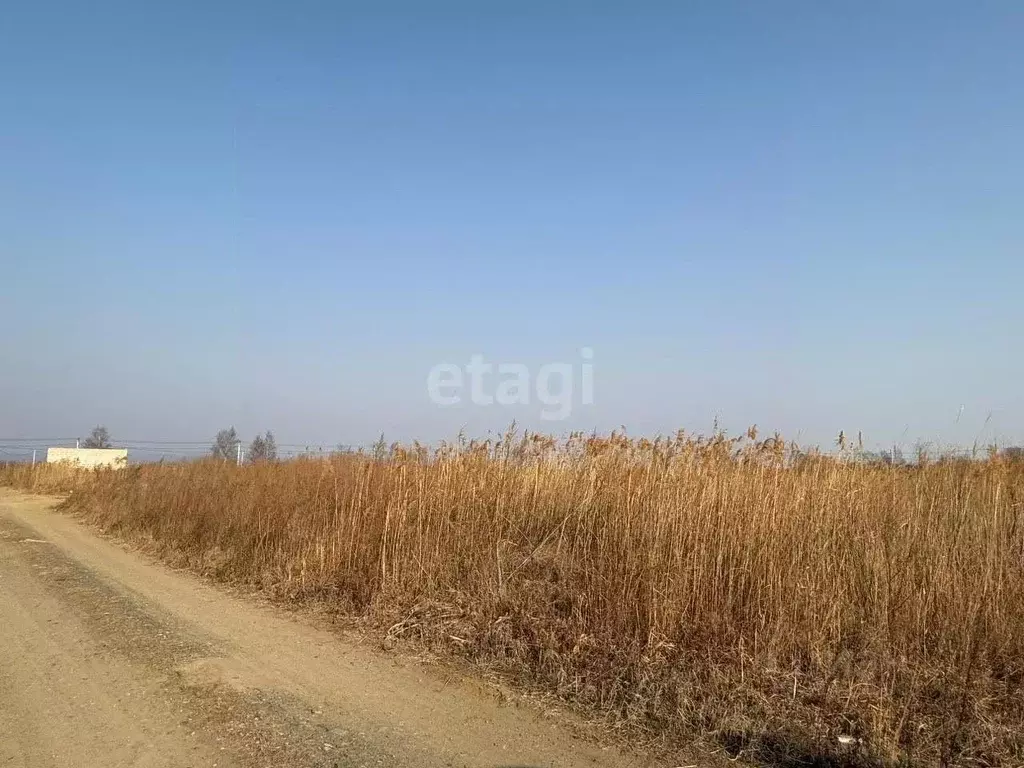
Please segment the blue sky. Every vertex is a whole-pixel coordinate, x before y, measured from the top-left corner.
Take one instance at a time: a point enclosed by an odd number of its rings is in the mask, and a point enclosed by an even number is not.
[[[625,425],[633,434],[711,428],[715,419],[735,433],[751,423],[815,444],[862,429],[868,443],[1024,441],[1021,289],[1024,285],[1024,8],[1018,2],[752,3],[50,3],[10,6],[0,29],[0,309],[3,317],[0,437],[73,436],[100,422],[122,438],[194,440],[233,423],[245,437],[269,427],[285,442],[348,443],[486,433],[512,421],[557,432]],[[427,372],[438,362],[464,364],[476,353],[495,363],[578,363],[583,346],[594,350],[595,401],[562,422],[541,422],[538,405],[438,407],[427,396]]]

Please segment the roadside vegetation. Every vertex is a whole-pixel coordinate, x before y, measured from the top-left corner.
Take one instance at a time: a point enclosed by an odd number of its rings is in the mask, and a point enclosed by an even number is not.
[[[700,740],[755,762],[784,765],[1021,765],[1024,752],[1024,459],[995,451],[975,460],[864,461],[853,455],[819,456],[752,431],[742,438],[678,436],[654,441],[577,435],[561,442],[542,436],[509,434],[497,441],[463,442],[431,449],[416,445],[322,459],[264,460],[238,467],[227,448],[222,458],[91,472],[48,466],[9,465],[0,469],[0,482],[31,491],[70,493],[64,508],[173,562],[228,583],[259,588],[285,601],[326,603],[347,614],[367,618],[393,641],[410,641],[504,670],[603,717],[614,727],[637,728],[668,742]]]

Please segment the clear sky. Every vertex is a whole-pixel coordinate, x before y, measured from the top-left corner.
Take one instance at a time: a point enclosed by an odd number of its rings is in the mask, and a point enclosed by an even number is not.
[[[346,3],[41,2],[7,4],[0,28],[0,361],[0,438],[76,435],[104,422],[116,438],[194,440],[234,423],[244,438],[269,427],[282,442],[349,443],[487,433],[512,421],[554,432],[625,426],[634,434],[752,424],[815,444],[863,429],[867,443],[1024,441],[1024,251],[1024,4],[1008,2]],[[581,365],[583,347],[593,350],[594,404],[576,406],[566,421],[541,422],[539,406],[436,405],[428,398],[427,373],[438,363],[466,364],[475,353],[494,363]]]

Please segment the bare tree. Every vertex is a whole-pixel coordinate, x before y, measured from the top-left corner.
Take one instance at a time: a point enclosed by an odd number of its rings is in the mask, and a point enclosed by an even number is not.
[[[879,453],[879,460],[884,464],[890,466],[904,466],[907,462],[901,449],[893,445],[892,449],[884,450]]]
[[[1013,462],[1024,462],[1024,446],[1011,446],[1003,449],[1002,453],[1006,460]]]
[[[225,460],[235,460],[237,453],[237,447],[240,442],[235,428],[233,426],[228,429],[223,429],[218,432],[211,448],[211,453],[213,457]]]
[[[108,449],[112,447],[112,443],[110,437],[109,432],[106,427],[101,425],[95,427],[92,431],[89,437],[82,442],[82,447],[96,449]]]
[[[259,462],[269,462],[276,461],[277,457],[277,451],[276,442],[272,432],[268,431],[264,435],[254,438],[247,452],[247,460],[254,463]]]

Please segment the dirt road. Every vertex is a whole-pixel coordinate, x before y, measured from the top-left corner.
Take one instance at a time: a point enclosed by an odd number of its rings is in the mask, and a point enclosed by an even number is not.
[[[602,749],[573,738],[554,717],[509,703],[485,685],[368,647],[355,640],[216,589],[187,574],[168,569],[99,536],[76,521],[51,511],[52,501],[0,489],[0,765],[12,768],[60,767],[77,768],[229,766],[423,766],[558,766],[562,768],[596,768],[647,765],[614,749]]]

